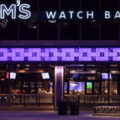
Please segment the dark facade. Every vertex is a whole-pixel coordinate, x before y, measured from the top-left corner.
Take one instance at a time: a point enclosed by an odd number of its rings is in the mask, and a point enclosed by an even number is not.
[[[89,46],[96,45],[106,45],[104,46],[111,45],[109,46],[115,45],[119,45],[120,35],[119,33],[120,29],[119,23],[119,19],[115,20],[100,20],[102,19],[96,20],[85,20],[81,21],[77,20],[73,20],[49,21],[45,20],[45,21],[40,20],[37,18],[39,11],[44,10],[75,10],[73,11],[80,10],[93,10],[98,12],[101,11],[106,10],[110,10],[114,11],[115,10],[119,10],[120,6],[119,5],[119,0],[112,1],[104,0],[91,0],[93,1],[87,0],[80,0],[72,1],[74,0],[69,1],[59,0],[58,1],[54,0],[53,1],[37,0],[31,1],[33,0],[22,0],[21,4],[22,3],[27,3],[31,4],[32,17],[28,20],[24,21],[25,20],[11,20],[9,19],[1,20],[0,33],[1,31],[0,38],[2,44],[5,45],[4,41],[7,42],[4,40],[13,40],[8,44],[15,45],[28,45],[32,45],[34,43],[36,45],[63,45],[63,42],[66,46],[69,45],[78,45]],[[3,0],[3,3],[7,3],[8,5],[12,3],[16,3],[16,0],[8,1]],[[34,40],[30,42],[29,43],[30,40]],[[11,30],[12,27],[12,32]],[[33,34],[28,34],[31,33]]]

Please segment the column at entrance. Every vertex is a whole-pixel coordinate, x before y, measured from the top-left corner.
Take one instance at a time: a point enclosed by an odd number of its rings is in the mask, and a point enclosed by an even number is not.
[[[57,108],[59,101],[63,100],[63,92],[64,78],[64,67],[62,66],[55,66],[55,105]]]

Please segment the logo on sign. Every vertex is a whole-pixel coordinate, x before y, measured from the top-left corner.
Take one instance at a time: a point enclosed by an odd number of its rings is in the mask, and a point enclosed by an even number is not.
[[[6,6],[6,4],[0,4],[0,19],[4,19],[9,16],[11,19],[17,19],[17,18],[25,20],[30,18],[31,16],[30,6],[31,7],[30,5],[25,3],[23,4],[20,3],[20,0],[16,0],[18,1],[16,3],[18,4],[11,4],[10,6]]]

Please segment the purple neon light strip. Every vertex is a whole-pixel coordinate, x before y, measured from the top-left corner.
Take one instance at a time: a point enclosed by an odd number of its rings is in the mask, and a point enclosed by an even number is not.
[[[93,51],[93,48],[0,48],[0,61],[120,61],[120,48],[95,48]]]

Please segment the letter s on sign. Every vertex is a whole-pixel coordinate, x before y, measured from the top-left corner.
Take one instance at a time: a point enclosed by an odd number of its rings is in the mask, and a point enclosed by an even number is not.
[[[30,9],[31,6],[28,4],[21,4],[19,7],[19,12],[21,12],[21,15],[20,13],[18,17],[21,19],[25,19],[23,20],[28,19],[31,17],[31,12],[27,9]]]

